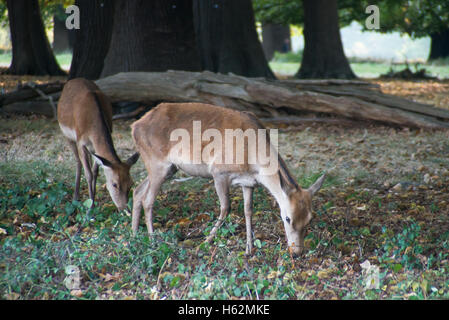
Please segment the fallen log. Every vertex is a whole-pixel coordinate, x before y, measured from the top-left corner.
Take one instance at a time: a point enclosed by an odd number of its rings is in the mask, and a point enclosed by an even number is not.
[[[65,83],[60,81],[38,85],[33,83],[27,83],[20,86],[17,90],[1,95],[0,96],[0,107],[10,104],[27,100],[31,100],[42,95],[43,94],[47,95],[61,91]]]
[[[51,117],[54,118],[54,113],[51,105],[48,100],[28,100],[26,101],[21,101],[12,103],[7,105],[0,109],[1,112],[8,113],[19,113],[30,114],[28,113],[43,115],[47,117]]]
[[[101,90],[114,101],[136,101],[147,104],[154,104],[158,102],[200,102],[213,104],[241,110],[250,110],[260,117],[280,116],[297,112],[315,112],[332,114],[354,119],[368,119],[401,126],[429,128],[449,128],[449,111],[420,103],[381,93],[379,87],[368,82],[337,80],[288,80],[276,81],[257,78],[247,78],[230,74],[226,75],[207,72],[195,72],[170,71],[161,73],[149,73],[143,72],[121,73],[95,81]]]
[[[133,102],[150,107],[162,102],[196,102],[209,103],[239,110],[251,111],[261,118],[276,118],[290,116],[301,116],[305,113],[323,113],[348,119],[377,121],[404,127],[449,128],[449,110],[434,107],[430,105],[414,102],[403,98],[382,93],[379,85],[363,81],[353,80],[268,80],[261,78],[247,78],[231,74],[227,75],[208,72],[167,71],[169,72],[139,72],[121,73],[95,81],[101,90],[116,104],[124,102]],[[21,94],[26,100],[17,101],[19,93],[10,93],[8,97],[0,96],[0,106],[5,112],[5,101],[16,101],[15,109],[26,110],[26,106],[33,110],[33,101],[38,101],[39,113],[52,113],[50,105],[42,100],[34,90],[33,99],[29,100],[30,91]],[[56,102],[61,92],[47,92],[40,89]],[[128,111],[124,118],[134,117],[136,113]],[[46,103],[48,104],[48,112],[44,110]]]

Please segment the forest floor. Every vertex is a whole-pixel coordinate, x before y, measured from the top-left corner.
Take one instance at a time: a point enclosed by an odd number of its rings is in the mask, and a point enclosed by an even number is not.
[[[314,216],[307,232],[305,254],[294,260],[287,250],[279,209],[269,194],[262,187],[255,190],[253,227],[255,250],[250,258],[244,256],[246,239],[241,188],[232,188],[232,211],[212,244],[202,242],[218,215],[219,207],[212,181],[198,178],[187,180],[181,172],[165,184],[156,202],[155,236],[148,238],[143,218],[136,238],[131,237],[130,216],[116,210],[105,187],[102,172],[97,186],[98,204],[89,217],[86,212],[87,187],[82,179],[82,202],[71,202],[74,185],[74,159],[55,121],[37,116],[0,115],[0,298],[5,299],[266,299],[449,299],[449,131],[399,129],[362,121],[355,126],[317,123],[279,128],[279,145],[281,154],[301,186],[307,187],[324,172],[329,173],[326,182],[313,200]],[[449,109],[449,81],[385,81],[371,80],[381,84],[383,91]],[[124,159],[134,152],[130,131],[131,120],[114,122],[113,139],[119,156]],[[141,160],[131,171],[135,184],[147,176]],[[0,76],[0,85],[11,90],[11,78]]]

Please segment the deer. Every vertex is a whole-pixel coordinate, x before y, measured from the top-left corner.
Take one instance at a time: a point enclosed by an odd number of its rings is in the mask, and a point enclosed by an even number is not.
[[[141,155],[148,175],[133,191],[132,234],[136,236],[143,207],[148,234],[153,234],[153,208],[156,197],[163,182],[179,170],[191,175],[212,178],[220,205],[220,214],[212,229],[206,238],[206,242],[211,242],[230,210],[229,191],[231,185],[241,186],[243,194],[245,223],[246,227],[246,255],[250,255],[253,250],[252,227],[253,201],[253,190],[258,185],[262,185],[272,194],[279,206],[289,251],[295,256],[300,255],[303,249],[306,228],[312,218],[312,197],[321,187],[325,179],[325,173],[307,189],[301,188],[290,173],[285,163],[271,142],[267,131],[255,115],[251,113],[208,104],[196,103],[161,103],[131,125],[132,136],[137,150]],[[270,159],[274,159],[275,166],[269,166],[266,162],[262,163],[258,157],[254,157],[255,152],[250,143],[230,147],[224,142],[217,142],[215,146],[223,148],[215,150],[206,144],[212,133],[226,135],[227,130],[235,130],[246,133],[250,136],[251,131],[262,132],[260,146],[270,150]],[[194,159],[195,146],[189,149],[189,144],[195,144],[194,137],[201,133],[205,137],[197,147],[202,155],[200,159]],[[188,149],[183,153],[179,141],[183,136],[183,131],[189,137],[183,146]],[[244,153],[239,163],[237,157],[238,150]],[[195,122],[201,124],[201,129],[195,128]],[[222,161],[227,155],[232,161]]]
[[[89,197],[92,201],[92,208],[94,205],[97,179],[99,167],[102,167],[106,178],[106,187],[116,207],[121,211],[127,208],[128,198],[133,182],[130,175],[130,167],[136,163],[139,157],[139,153],[135,153],[123,163],[116,153],[111,135],[112,131],[112,106],[108,98],[103,94],[95,83],[83,78],[76,78],[70,80],[65,84],[58,103],[57,114],[59,126],[75,156],[76,164],[75,188],[73,196],[74,200],[79,201],[79,195],[81,172],[81,166],[83,168],[88,187]]]

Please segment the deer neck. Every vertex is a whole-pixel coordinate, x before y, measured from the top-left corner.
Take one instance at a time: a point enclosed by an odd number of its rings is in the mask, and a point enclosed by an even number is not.
[[[105,127],[101,135],[95,135],[90,139],[96,154],[104,158],[112,163],[119,163],[121,162],[115,150],[111,136],[108,129]]]
[[[260,176],[258,180],[273,196],[278,204],[281,212],[281,215],[288,210],[289,204],[289,200],[288,196],[282,188],[279,182],[279,177],[275,174],[276,175],[264,176]]]

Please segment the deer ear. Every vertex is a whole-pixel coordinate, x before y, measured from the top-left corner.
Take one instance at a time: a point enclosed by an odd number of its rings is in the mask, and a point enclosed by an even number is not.
[[[308,190],[311,196],[312,196],[321,188],[324,181],[326,177],[326,173],[322,175],[312,186],[308,188]]]
[[[279,174],[280,180],[280,185],[282,189],[288,197],[294,190],[295,192],[296,188],[289,180],[288,177],[285,177],[280,170]]]
[[[93,153],[92,154],[92,155],[97,163],[102,166],[109,167],[113,166],[112,165],[112,163],[106,159],[100,156]]]
[[[131,157],[127,159],[126,163],[130,166],[134,165],[137,161],[139,158],[140,154],[137,152],[135,153],[131,156]]]

